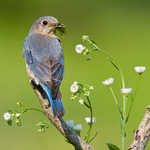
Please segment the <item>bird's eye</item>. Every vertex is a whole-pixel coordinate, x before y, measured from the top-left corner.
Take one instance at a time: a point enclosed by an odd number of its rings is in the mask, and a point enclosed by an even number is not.
[[[44,24],[42,25],[47,25],[48,23],[46,20],[42,22]]]

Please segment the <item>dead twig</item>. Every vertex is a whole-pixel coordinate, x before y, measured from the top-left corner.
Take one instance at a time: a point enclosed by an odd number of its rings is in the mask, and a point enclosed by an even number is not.
[[[128,149],[129,150],[144,150],[147,144],[150,137],[150,106],[148,106],[144,116],[138,128],[135,132],[135,134],[134,139],[132,143]]]
[[[70,143],[75,147],[75,150],[95,150],[88,144],[79,136],[66,124],[62,118],[58,118],[58,117],[53,115],[51,107],[49,106],[49,102],[47,98],[44,95],[43,91],[40,86],[36,85],[31,79],[30,83],[34,91],[38,97],[39,99],[40,104],[44,112],[47,117],[58,130],[67,140]]]

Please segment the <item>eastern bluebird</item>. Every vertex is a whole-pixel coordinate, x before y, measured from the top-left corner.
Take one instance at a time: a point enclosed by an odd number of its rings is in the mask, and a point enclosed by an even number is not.
[[[26,61],[26,67],[27,73],[30,78],[36,85],[40,86],[47,97],[49,101],[54,115],[56,116],[62,117],[64,114],[64,110],[61,98],[60,85],[62,81],[64,74],[64,57],[59,38],[57,37],[56,32],[58,30],[63,31],[64,26],[55,18],[50,16],[45,16],[38,19],[37,19],[30,29],[29,33],[24,42],[23,55]]]

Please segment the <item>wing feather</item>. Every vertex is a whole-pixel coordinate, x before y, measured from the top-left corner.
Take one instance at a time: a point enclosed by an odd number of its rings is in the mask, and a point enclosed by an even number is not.
[[[24,47],[23,54],[28,65],[37,78],[39,79],[41,83],[43,83],[48,86],[48,89],[49,87],[51,91],[51,95],[53,98],[57,97],[58,91],[59,91],[59,87],[62,81],[64,72],[64,59],[63,54],[59,41],[56,39],[39,35],[35,34],[27,37],[24,43]]]

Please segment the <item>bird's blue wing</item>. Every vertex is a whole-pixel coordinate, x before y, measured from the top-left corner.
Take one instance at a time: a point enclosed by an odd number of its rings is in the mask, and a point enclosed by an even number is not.
[[[58,40],[53,38],[48,38],[43,36],[37,35],[33,35],[28,37],[27,37],[26,41],[25,39],[23,54],[25,58],[27,63],[35,77],[39,79],[40,83],[41,86],[47,95],[53,110],[54,114],[59,112],[58,111],[60,111],[62,114],[63,112],[63,106],[61,101],[61,97],[58,98],[59,89],[61,82],[63,78],[64,72],[64,59],[62,50]]]
[[[28,64],[32,64],[33,62],[33,58],[31,53],[31,49],[30,51],[26,38],[24,42],[23,55],[27,63]]]
[[[60,84],[63,78],[64,72],[64,59],[62,50],[58,40],[53,38],[49,38],[38,35],[33,35],[35,36],[30,36],[26,38],[24,45],[23,54],[25,58],[27,63],[35,74],[40,80],[40,81],[45,83],[47,82],[51,82],[52,80],[56,80],[58,84]]]

